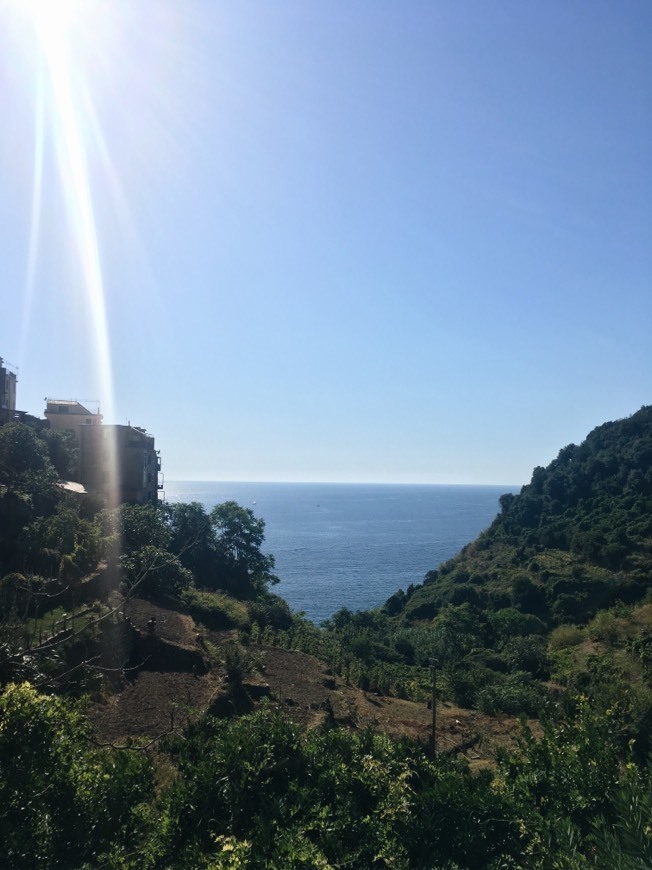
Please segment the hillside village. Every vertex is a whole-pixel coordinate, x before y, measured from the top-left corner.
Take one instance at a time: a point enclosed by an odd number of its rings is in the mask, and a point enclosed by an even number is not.
[[[105,424],[100,410],[90,410],[77,400],[47,398],[44,412],[45,424],[49,429],[68,435],[74,440],[76,457],[69,483],[79,484],[86,493],[98,494],[109,499],[116,504],[124,502],[156,505],[159,499],[159,491],[163,490],[160,451],[155,448],[155,439],[141,427],[117,424]],[[33,424],[39,419],[17,409],[17,374],[0,358],[0,425],[12,422],[24,422],[28,417]]]

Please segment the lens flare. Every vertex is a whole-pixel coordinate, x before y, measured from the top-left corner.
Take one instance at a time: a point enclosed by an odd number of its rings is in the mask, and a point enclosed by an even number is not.
[[[76,68],[70,39],[82,9],[80,0],[23,0],[20,8],[33,27],[36,39],[39,69],[44,73],[37,76],[36,113],[36,139],[33,190],[32,224],[30,235],[30,261],[28,265],[28,299],[32,296],[38,241],[42,191],[43,125],[44,106],[50,119],[51,131],[56,147],[61,182],[71,229],[73,245],[91,320],[103,408],[107,416],[114,417],[114,407],[110,345],[107,320],[105,291],[88,162],[82,127],[84,107],[90,99],[87,93],[80,99],[83,86],[83,71]],[[116,484],[116,445],[110,442],[108,459],[113,472],[108,476]],[[117,503],[116,487],[109,495],[110,504]],[[86,12],[90,3],[83,6]]]
[[[51,33],[55,31],[66,32],[73,21],[81,5],[81,0],[42,0],[21,0],[21,10],[31,21],[37,30],[47,33]]]
[[[179,172],[188,156],[182,143],[201,94],[207,93],[193,45],[193,36],[203,32],[200,17],[185,4],[159,0],[0,0],[0,35],[5,35],[10,57],[17,52],[11,80],[24,81],[34,106],[34,142],[31,175],[31,221],[26,277],[22,347],[29,348],[29,324],[39,296],[39,270],[52,260],[59,271],[48,284],[55,286],[60,275],[71,290],[63,301],[70,301],[85,318],[84,328],[73,336],[67,320],[60,325],[96,375],[97,388],[91,392],[100,397],[106,422],[116,422],[108,301],[116,310],[131,286],[138,287],[137,309],[148,313],[147,294],[154,300],[157,292],[156,274],[142,242],[136,214],[150,218],[148,195],[159,191],[160,179]],[[23,171],[24,150],[15,148],[10,155]],[[45,221],[57,220],[52,237],[45,237]],[[135,316],[130,293],[127,317]],[[65,213],[66,220],[60,223],[56,209]],[[107,279],[116,281],[107,294]],[[67,269],[72,264],[72,282]],[[115,445],[110,452],[115,463]]]
[[[31,313],[35,291],[41,217],[43,177],[44,143],[44,118],[43,87],[38,85],[36,94],[35,111],[34,156],[32,188],[31,216],[25,298],[24,302],[20,345],[21,349],[21,359],[28,340],[28,325]]]

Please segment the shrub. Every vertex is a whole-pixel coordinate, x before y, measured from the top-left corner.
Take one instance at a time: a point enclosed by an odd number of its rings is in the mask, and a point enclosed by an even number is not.
[[[228,681],[233,689],[237,689],[242,686],[243,679],[250,674],[254,668],[254,660],[238,643],[231,642],[226,645],[224,653],[224,664]]]
[[[223,593],[201,591],[189,586],[182,594],[182,600],[193,617],[208,628],[218,630],[235,628],[242,629],[247,627],[249,623],[249,615],[245,604]]]
[[[530,716],[536,716],[545,705],[548,696],[543,686],[532,679],[531,675],[524,672],[517,672],[504,676],[497,677],[490,685],[486,686],[477,693],[477,705],[482,712],[492,715],[499,713],[505,713],[513,715],[524,714]]]
[[[129,592],[136,593],[143,596],[178,595],[192,583],[192,575],[190,571],[182,566],[178,559],[168,551],[148,545],[139,550],[123,556],[120,561],[125,580],[124,584]]]
[[[624,627],[623,623],[611,609],[607,611],[600,611],[593,619],[587,627],[588,634],[591,639],[612,645],[622,638],[624,634]]]
[[[269,593],[263,593],[254,601],[250,604],[249,611],[252,621],[255,622],[262,628],[269,626],[274,629],[286,631],[292,627],[293,623],[292,611],[286,601],[279,596]]]
[[[449,759],[429,760],[411,745],[367,732],[352,735],[343,729],[330,728],[299,731],[293,723],[267,709],[232,721],[203,720],[178,743],[178,776],[162,800],[160,823],[153,827],[150,850],[157,860],[144,867],[245,867],[275,870],[339,867],[425,870],[434,867],[515,867],[525,844],[507,801],[491,787],[487,777],[469,775],[463,765]],[[235,857],[232,864],[224,853]]]
[[[469,661],[465,661],[450,671],[447,675],[452,697],[456,704],[468,708],[475,707],[479,691],[494,679],[497,674],[487,668]]]
[[[561,625],[556,628],[550,633],[548,641],[550,650],[558,650],[576,646],[583,642],[584,638],[584,633],[582,629],[574,625]]]
[[[499,638],[507,640],[516,636],[541,635],[546,634],[546,626],[538,617],[530,613],[524,613],[514,608],[504,608],[493,613],[490,617],[491,625]]]
[[[535,635],[523,637],[516,637],[505,644],[503,652],[511,670],[516,671],[524,671],[539,679],[547,679],[549,675],[549,663],[545,638]]]
[[[132,845],[141,823],[143,803],[152,799],[153,780],[150,762],[144,754],[101,749],[93,745],[90,725],[85,721],[78,707],[63,699],[39,694],[27,683],[20,685],[9,685],[0,696],[0,827],[4,833],[0,840],[0,866],[7,868],[109,866],[102,855],[120,843]]]

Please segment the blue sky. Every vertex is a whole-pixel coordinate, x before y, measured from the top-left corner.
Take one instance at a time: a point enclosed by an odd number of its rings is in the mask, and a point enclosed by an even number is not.
[[[566,443],[581,441],[594,426],[632,413],[652,399],[652,6],[645,0],[610,2],[475,0],[464,2],[348,2],[175,0],[62,0],[59,18],[43,12],[47,0],[1,0],[0,87],[4,133],[0,142],[0,236],[2,287],[0,355],[19,368],[19,407],[40,415],[44,397],[99,399],[108,422],[132,422],[155,434],[169,479],[355,481],[523,484]]]

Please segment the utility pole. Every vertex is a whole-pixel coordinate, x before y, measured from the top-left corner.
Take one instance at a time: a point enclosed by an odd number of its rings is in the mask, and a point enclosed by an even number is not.
[[[432,757],[436,758],[436,685],[437,663],[436,659],[432,659],[431,662],[432,688],[431,700],[432,716],[432,722],[431,745]]]

